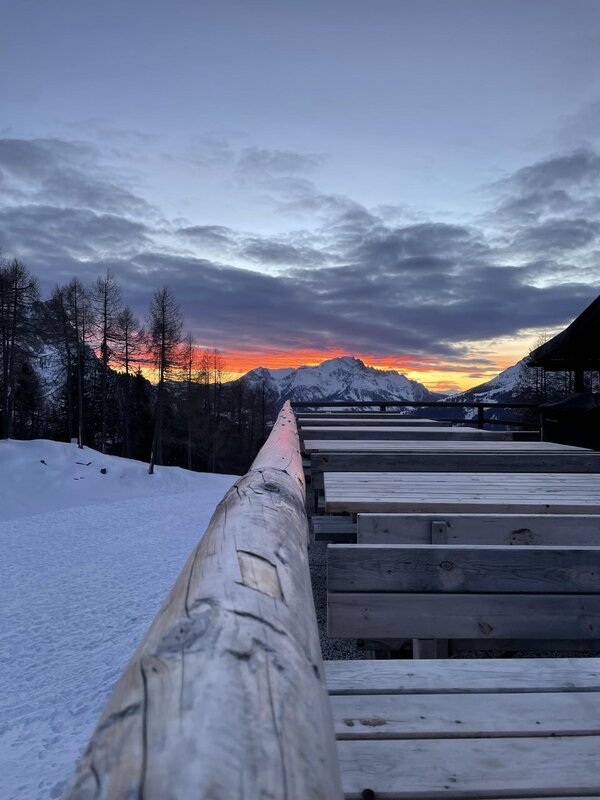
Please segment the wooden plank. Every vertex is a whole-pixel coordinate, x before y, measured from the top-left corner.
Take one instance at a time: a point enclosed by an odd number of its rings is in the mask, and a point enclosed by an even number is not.
[[[316,541],[341,542],[356,542],[356,523],[352,521],[349,517],[319,516],[312,516],[312,522],[313,534]]]
[[[522,451],[494,453],[493,452],[416,452],[406,452],[312,453],[310,457],[311,474],[315,476],[323,472],[453,472],[496,472],[589,473],[600,472],[600,453],[576,452],[526,452]]]
[[[556,513],[597,513],[600,509],[600,474],[581,474],[489,473],[483,474],[461,473],[331,473],[324,473],[326,510],[330,512],[435,512]]]
[[[573,656],[582,657],[597,656],[600,651],[600,647],[597,640],[565,639],[541,639],[537,638],[532,640],[516,639],[452,639],[452,648],[454,652],[465,653],[471,651],[481,656],[481,652],[494,653],[505,658],[505,654],[515,654],[519,652],[535,652],[537,656],[542,657],[544,653],[553,656],[563,653]]]
[[[567,735],[571,736],[600,734],[600,693],[579,693],[567,692],[545,693],[506,693],[411,695],[340,695],[331,697],[336,735],[338,739],[399,739],[505,737]]]
[[[466,441],[473,440],[510,441],[513,437],[512,432],[504,431],[490,431],[467,427],[395,427],[391,426],[324,426],[320,427],[310,426],[303,427],[301,432],[303,441],[314,439],[345,440],[379,440],[421,440],[440,441],[447,440]]]
[[[506,798],[524,796],[556,797],[560,793],[573,797],[600,793],[600,772],[597,767],[600,750],[600,736],[562,737],[475,739],[465,739],[373,741],[338,741],[345,798],[356,800],[369,796],[382,800],[423,800],[427,798]],[[371,791],[370,796],[362,793],[367,789]]]
[[[320,411],[313,411],[297,410],[296,415],[297,419],[324,418],[336,418],[359,419],[365,418],[370,419],[376,418],[385,420],[390,418],[393,419],[397,418],[408,419],[422,419],[422,417],[414,417],[403,411],[384,411],[374,410],[352,411],[344,411],[340,409],[335,409],[328,411],[324,409]]]
[[[554,547],[494,545],[359,545],[333,544],[327,548],[327,590],[334,592],[376,592],[581,593],[600,593],[600,547]]]
[[[424,544],[431,543],[435,524],[444,524],[446,528],[446,542],[450,544],[558,545],[587,546],[600,545],[600,515],[524,514],[520,515],[472,514],[447,514],[440,511],[430,514],[359,514],[357,520],[357,541],[361,544]]]
[[[349,694],[415,694],[513,692],[600,692],[600,658],[537,658],[493,659],[456,659],[436,661],[375,660],[342,660],[325,662],[326,680],[330,695]]]
[[[234,485],[217,508],[207,530],[113,692],[79,766],[68,798],[131,798],[162,799],[267,797],[279,800],[295,797],[342,798],[332,717],[326,689],[307,558],[308,527],[303,503],[304,490],[296,424],[287,403],[249,473]]]
[[[600,639],[600,596],[596,594],[580,595],[557,594],[547,595],[523,594],[374,593],[328,592],[328,636],[343,638],[439,638],[486,639],[503,638],[526,639]]]
[[[369,427],[373,426],[377,427],[386,426],[392,427],[429,428],[451,428],[451,424],[440,421],[425,419],[418,419],[403,417],[391,418],[383,420],[378,418],[366,418],[352,419],[335,417],[323,418],[308,418],[298,417],[298,423],[301,434],[303,429],[309,427],[325,427],[329,426],[336,427]]]
[[[426,452],[459,452],[480,453],[484,452],[501,453],[561,453],[594,454],[594,451],[569,445],[561,445],[549,442],[532,441],[458,440],[428,440],[413,437],[412,439],[400,440],[351,439],[347,440],[319,439],[305,439],[303,446],[306,453],[323,452],[405,452],[419,454]]]

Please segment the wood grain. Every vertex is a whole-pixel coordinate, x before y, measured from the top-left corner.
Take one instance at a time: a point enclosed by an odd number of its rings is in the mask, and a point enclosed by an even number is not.
[[[326,678],[330,695],[349,694],[419,694],[501,692],[600,692],[600,658],[521,658],[517,659],[455,659],[440,661],[412,661],[392,660],[370,661],[359,660],[325,661]]]
[[[448,514],[440,510],[434,513],[398,514],[359,514],[357,518],[357,542],[361,544],[425,544],[431,542],[435,526],[445,526],[445,542],[449,544],[532,545],[550,546],[555,545],[590,546],[600,545],[600,515],[569,514]]]
[[[330,592],[418,592],[539,593],[600,593],[600,547],[554,547],[494,545],[357,545],[333,544],[327,548],[327,587]]]
[[[406,452],[382,452],[312,453],[310,460],[311,473],[315,478],[324,472],[464,472],[474,473],[487,472],[596,473],[600,472],[600,453],[581,452],[531,451],[518,450],[500,452],[420,451]]]
[[[465,738],[567,735],[574,736],[600,734],[600,693],[553,692],[517,693],[508,691],[500,694],[495,693],[388,695],[340,695],[331,697],[337,739],[394,739]]]
[[[326,510],[332,512],[424,512],[441,511],[445,512],[544,513],[584,513],[591,514],[600,512],[600,474],[487,473],[483,474],[461,473],[366,473],[362,472],[348,473],[331,472],[324,474]]]
[[[342,798],[332,719],[326,691],[307,560],[307,522],[303,504],[304,488],[297,432],[291,408],[287,403],[249,473],[235,484],[217,508],[205,533],[114,691],[78,767],[68,798],[131,798],[188,800],[193,797],[226,800],[249,798]]]
[[[369,438],[341,440],[312,438],[305,440],[303,446],[306,453],[322,452],[408,452],[416,455],[426,452],[459,452],[480,453],[484,452],[499,453],[561,453],[590,454],[594,455],[594,451],[569,445],[563,445],[547,442],[532,441],[446,440],[429,440],[417,438],[418,430],[412,438],[404,440],[367,439]]]
[[[572,796],[600,794],[600,773],[597,768],[600,749],[600,736],[473,739],[444,739],[428,741],[378,741],[374,740],[342,741],[338,742],[345,797],[349,800],[361,800],[365,789],[370,789],[378,800],[418,800],[446,798],[476,798],[555,797],[560,793]]]
[[[382,426],[304,426],[301,432],[304,442],[312,439],[349,440],[358,439],[373,440],[409,440],[414,439],[435,441],[452,440],[461,441],[478,440],[501,441],[510,441],[514,438],[512,432],[504,431],[490,431],[467,427],[414,427],[408,426],[404,427]]]
[[[366,639],[371,638],[526,639],[600,639],[600,595],[594,594],[490,594],[408,593],[404,594],[335,592],[328,592],[328,634],[333,637]]]

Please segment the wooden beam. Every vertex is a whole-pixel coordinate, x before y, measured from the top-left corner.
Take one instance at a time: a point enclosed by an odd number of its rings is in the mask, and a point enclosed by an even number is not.
[[[328,592],[328,632],[331,637],[352,638],[436,638],[491,639],[495,638],[536,639],[600,639],[600,594],[569,595],[565,594],[486,594],[410,593],[404,594],[376,593]]]
[[[494,693],[389,695],[336,695],[332,699],[337,740],[378,739],[485,738],[564,735],[574,736],[600,734],[600,692],[589,693],[575,697],[572,691],[516,693],[509,690],[500,694]]]
[[[536,514],[511,515],[481,514],[448,514],[442,511],[434,513],[408,514],[359,514],[357,520],[357,540],[359,544],[427,544],[433,541],[434,526],[442,524],[446,525],[446,540],[447,544],[530,545],[557,545],[592,546],[600,543],[600,515]]]
[[[405,440],[442,441],[446,440],[459,441],[483,440],[494,441],[512,441],[514,432],[506,431],[490,431],[467,427],[442,427],[396,426],[382,424],[378,426],[306,426],[302,428],[302,439],[307,442],[314,439],[343,440]]]
[[[290,407],[287,403],[250,471],[233,486],[217,508],[207,530],[118,683],[78,767],[68,798],[135,798],[185,800],[193,797],[220,800],[267,797],[277,800],[306,797],[328,800],[342,796],[331,712],[327,697],[307,559],[307,522],[303,504],[304,488],[296,424]]]
[[[550,593],[600,593],[600,547],[565,547],[461,545],[364,545],[330,544],[327,549],[327,587],[330,592],[401,592]]]
[[[448,428],[452,424],[441,421],[409,418],[405,417],[387,418],[383,420],[379,417],[372,419],[362,417],[358,419],[334,417],[329,418],[323,417],[310,418],[302,417],[298,417],[298,424],[301,433],[304,427],[361,427],[380,426],[399,428],[405,427],[418,428]]]
[[[582,450],[581,452],[491,452],[381,452],[350,452],[312,453],[310,457],[311,474],[315,476],[327,471],[348,472],[451,472],[493,472],[596,473],[600,472],[600,453]]]
[[[510,798],[555,798],[559,796],[597,798],[600,794],[600,779],[598,771],[598,754],[600,750],[600,736],[550,737],[529,737],[477,739],[401,740],[377,740],[339,741],[339,749],[346,800],[360,800],[369,797],[384,800],[428,800],[476,798],[492,798],[499,800]]]
[[[450,692],[462,694],[496,692],[600,692],[600,658],[520,658],[516,659],[453,659],[440,662],[430,661],[382,660],[378,661],[350,660],[325,662],[327,684],[331,695],[361,694],[435,694]]]

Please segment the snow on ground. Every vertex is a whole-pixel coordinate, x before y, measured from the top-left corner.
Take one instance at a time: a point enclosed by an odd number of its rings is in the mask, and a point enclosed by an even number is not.
[[[62,443],[40,440],[28,442],[0,441],[0,799],[5,800],[44,800],[61,796],[111,690],[204,530],[214,509],[235,478],[229,476],[195,473],[176,468],[158,468],[155,476],[147,476],[147,465]]]

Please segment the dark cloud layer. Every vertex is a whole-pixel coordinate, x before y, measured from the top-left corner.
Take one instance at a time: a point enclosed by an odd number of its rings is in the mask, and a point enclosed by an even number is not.
[[[169,283],[181,301],[189,325],[200,342],[229,349],[308,348],[390,355],[408,353],[430,357],[470,357],[457,343],[512,335],[525,328],[558,326],[570,320],[596,295],[596,250],[600,228],[600,210],[595,194],[600,182],[600,157],[588,149],[560,155],[521,169],[494,187],[495,205],[477,226],[413,221],[398,224],[346,197],[321,193],[303,174],[319,163],[315,156],[248,148],[225,159],[236,176],[270,192],[275,209],[286,214],[312,215],[313,226],[272,237],[216,225],[191,224],[181,228],[161,221],[158,211],[102,165],[101,154],[85,144],[46,140],[0,139],[0,245],[7,255],[20,255],[41,277],[45,288],[76,273],[89,280],[108,266],[116,273],[137,313],[144,314],[154,287]]]

